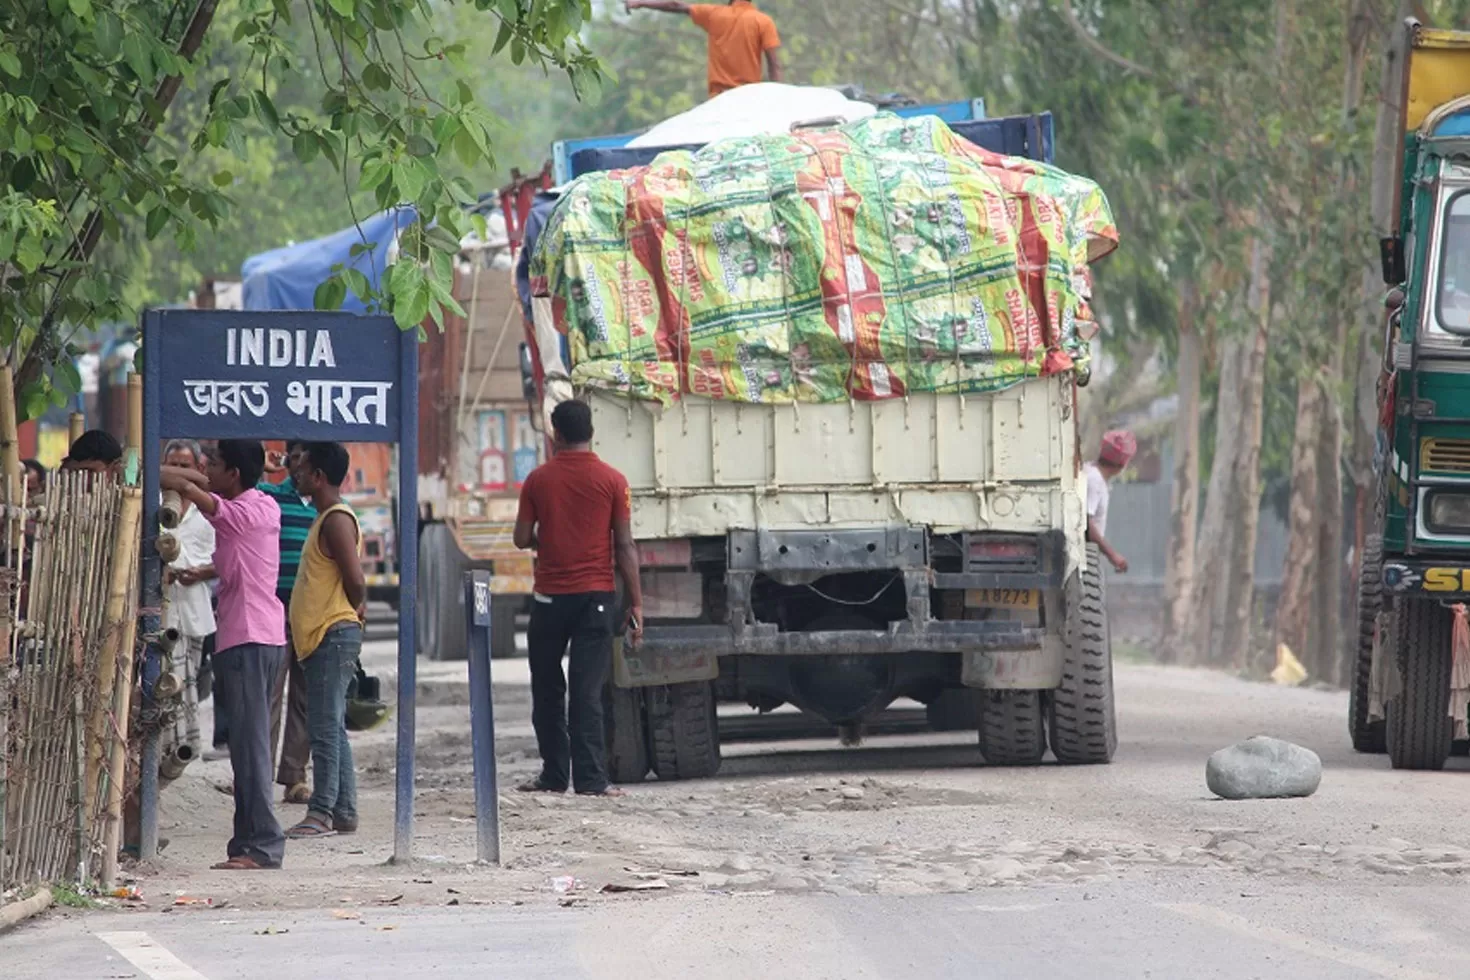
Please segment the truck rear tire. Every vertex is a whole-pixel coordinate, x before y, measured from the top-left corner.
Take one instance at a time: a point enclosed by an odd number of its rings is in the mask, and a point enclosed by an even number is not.
[[[1386,751],[1385,721],[1369,718],[1371,682],[1375,644],[1382,605],[1381,584],[1382,535],[1373,534],[1366,537],[1360,574],[1358,596],[1358,626],[1356,656],[1350,691],[1349,712],[1349,727],[1351,742],[1355,750],[1362,753],[1381,754]]]
[[[414,598],[416,647],[418,655],[433,660],[438,658],[438,637],[435,599],[438,593],[437,578],[439,571],[438,552],[434,534],[435,524],[422,528],[418,543],[419,553],[416,594]]]
[[[468,658],[463,587],[463,575],[470,566],[448,527],[436,524],[426,529],[425,539],[430,543],[428,560],[436,565],[432,579],[432,590],[419,614],[435,617],[431,631],[436,641],[428,657],[441,661],[462,661]]]
[[[1117,748],[1117,733],[1111,649],[1100,556],[1096,545],[1087,545],[1086,564],[1079,572],[1076,586],[1069,588],[1062,682],[1051,694],[1049,714],[1052,750],[1058,761],[1065,764],[1109,764]]]
[[[714,685],[707,681],[645,687],[648,724],[648,744],[652,769],[661,781],[707,778],[717,773],[721,763]]]
[[[646,776],[650,768],[648,747],[647,720],[643,691],[637,688],[627,689],[619,688],[610,681],[605,688],[604,711],[608,776],[614,784],[640,783]]]
[[[981,719],[981,704],[983,692],[974,688],[945,689],[925,707],[930,728],[938,732],[978,730]]]
[[[1393,617],[1397,658],[1401,681],[1399,692],[1387,706],[1386,743],[1391,763],[1394,769],[1441,770],[1451,751],[1454,726],[1449,710],[1453,661],[1452,645],[1453,615],[1450,610],[1431,600],[1407,599],[1397,603]]]
[[[491,603],[491,639],[490,654],[493,659],[507,659],[517,656],[516,640],[517,632],[516,618],[524,605],[523,597],[516,595],[492,596]]]
[[[1040,691],[1031,690],[985,690],[982,700],[979,733],[980,752],[988,763],[998,766],[1031,766],[1041,763],[1046,750],[1046,727]]]

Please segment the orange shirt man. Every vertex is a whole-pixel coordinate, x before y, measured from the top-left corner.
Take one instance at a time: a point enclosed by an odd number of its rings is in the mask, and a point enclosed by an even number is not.
[[[770,81],[781,81],[782,73],[777,51],[781,43],[773,18],[756,9],[752,0],[729,0],[729,4],[692,4],[678,0],[627,0],[627,10],[646,9],[689,16],[708,36],[708,90],[711,97],[739,86],[763,81],[762,56],[768,66]]]

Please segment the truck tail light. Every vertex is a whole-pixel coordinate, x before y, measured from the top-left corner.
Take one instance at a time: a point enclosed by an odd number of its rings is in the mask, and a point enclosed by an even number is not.
[[[692,559],[692,547],[689,539],[676,539],[672,540],[638,541],[640,565],[645,568],[658,567],[671,567],[686,568],[690,566]]]
[[[990,570],[1034,570],[1040,566],[1039,544],[1035,538],[997,535],[972,535],[968,541],[968,555],[971,566],[978,566]]]

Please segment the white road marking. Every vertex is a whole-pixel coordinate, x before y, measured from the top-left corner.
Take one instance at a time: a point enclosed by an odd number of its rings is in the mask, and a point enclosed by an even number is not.
[[[1442,980],[1444,974],[1432,973],[1399,964],[1365,952],[1258,923],[1241,916],[1214,907],[1192,903],[1159,905],[1164,909],[1244,937],[1269,941],[1279,946],[1393,980]]]
[[[202,974],[187,965],[141,930],[99,933],[98,938],[110,946],[150,980],[208,980]]]

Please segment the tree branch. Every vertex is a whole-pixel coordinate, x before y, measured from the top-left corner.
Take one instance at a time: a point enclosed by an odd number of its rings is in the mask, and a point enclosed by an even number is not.
[[[1155,78],[1155,72],[1111,50],[1101,43],[1081,22],[1077,16],[1071,0],[1061,0],[1061,7],[1064,18],[1083,44],[1101,58],[1131,73],[1147,78]]]

